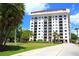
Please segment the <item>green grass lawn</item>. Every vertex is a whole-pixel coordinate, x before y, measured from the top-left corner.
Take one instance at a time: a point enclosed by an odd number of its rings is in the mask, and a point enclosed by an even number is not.
[[[22,52],[34,49],[41,48],[49,46],[57,45],[53,43],[43,42],[29,42],[27,43],[17,43],[16,45],[13,43],[7,43],[7,47],[5,48],[6,49],[0,52],[0,56],[7,56],[11,55]]]

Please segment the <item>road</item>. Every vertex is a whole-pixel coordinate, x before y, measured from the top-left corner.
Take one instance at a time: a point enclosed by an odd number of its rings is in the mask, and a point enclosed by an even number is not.
[[[36,49],[29,51],[24,52],[13,55],[11,56],[79,56],[79,46],[71,43],[63,43],[65,44],[61,44],[54,46],[46,47],[44,48]]]

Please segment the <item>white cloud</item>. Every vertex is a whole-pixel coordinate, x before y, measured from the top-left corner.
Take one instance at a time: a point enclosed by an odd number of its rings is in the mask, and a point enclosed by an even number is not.
[[[27,2],[29,3],[25,3],[25,12],[29,14],[30,14],[30,12],[42,10],[44,10],[50,7],[49,6],[47,3],[33,3]],[[38,0],[38,1],[39,1],[40,0]]]
[[[70,18],[71,23],[76,24],[74,25],[79,25],[79,13],[73,15],[71,15]]]

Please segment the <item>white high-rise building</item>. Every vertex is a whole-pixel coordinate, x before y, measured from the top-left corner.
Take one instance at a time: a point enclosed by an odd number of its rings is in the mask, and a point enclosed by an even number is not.
[[[39,11],[31,12],[30,16],[31,14],[30,25],[30,29],[33,33],[33,36],[29,39],[32,40],[38,40],[49,41],[53,41],[54,39],[53,35],[55,35],[52,33],[57,32],[55,33],[59,34],[60,39],[59,37],[58,41],[61,42],[67,42],[68,44],[70,37],[70,25],[69,27],[70,23],[70,20],[69,11],[70,13],[69,9],[58,9],[56,10],[47,10]]]

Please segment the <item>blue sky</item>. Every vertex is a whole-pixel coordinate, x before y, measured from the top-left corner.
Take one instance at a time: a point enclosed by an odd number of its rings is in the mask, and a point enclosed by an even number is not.
[[[70,9],[70,22],[71,32],[76,32],[73,30],[77,27],[79,27],[79,4],[77,3],[41,3],[37,4],[31,3],[27,3],[29,4],[25,4],[25,14],[23,18],[22,28],[25,29],[29,29],[30,27],[30,14],[29,16],[30,12],[34,11],[45,10],[50,10],[57,9],[66,8]]]

